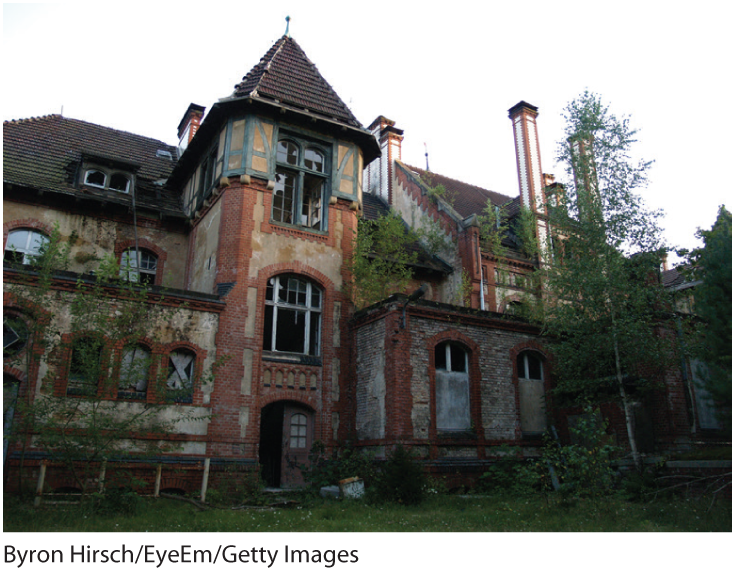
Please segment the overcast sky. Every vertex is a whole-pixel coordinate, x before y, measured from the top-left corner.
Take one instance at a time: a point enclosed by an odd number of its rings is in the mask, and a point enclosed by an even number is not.
[[[628,0],[600,3],[581,1],[468,2],[461,0],[439,3],[373,0],[367,3],[272,1],[268,2],[116,3],[33,5],[3,4],[3,120],[62,113],[68,116],[176,143],[176,128],[190,102],[209,107],[226,95],[286,30],[285,15],[291,15],[290,33],[365,127],[380,114],[394,120],[405,133],[403,161],[424,168],[424,142],[428,146],[430,170],[514,197],[518,192],[513,137],[507,110],[522,99],[538,107],[543,172],[562,175],[554,160],[563,125],[561,115],[566,103],[586,89],[599,93],[617,115],[631,115],[632,125],[640,130],[636,154],[655,162],[645,194],[649,207],[664,209],[666,237],[673,246],[694,247],[696,227],[711,228],[720,203],[732,210],[734,133],[732,62],[732,9],[729,2],[705,0],[696,2]]]

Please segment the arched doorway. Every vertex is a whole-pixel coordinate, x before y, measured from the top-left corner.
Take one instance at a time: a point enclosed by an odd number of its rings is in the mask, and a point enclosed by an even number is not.
[[[303,486],[305,482],[302,475],[301,466],[308,464],[308,456],[312,445],[314,428],[314,415],[312,410],[304,405],[290,401],[278,401],[265,406],[261,413],[259,459],[266,484],[271,487],[290,488]]]

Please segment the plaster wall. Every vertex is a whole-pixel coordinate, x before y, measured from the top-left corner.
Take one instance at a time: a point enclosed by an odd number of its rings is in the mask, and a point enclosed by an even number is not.
[[[95,217],[42,207],[34,205],[3,201],[3,218],[4,224],[22,220],[32,220],[40,222],[44,227],[51,229],[57,223],[63,241],[68,241],[72,233],[76,233],[76,240],[71,249],[69,271],[87,273],[97,268],[101,259],[106,255],[115,253],[115,243],[130,241],[135,238],[134,227],[130,224],[104,217]],[[186,235],[161,229],[158,224],[149,224],[144,217],[138,217],[137,236],[139,240],[147,240],[166,252],[166,258],[162,285],[174,288],[184,288],[184,273],[188,240]]]

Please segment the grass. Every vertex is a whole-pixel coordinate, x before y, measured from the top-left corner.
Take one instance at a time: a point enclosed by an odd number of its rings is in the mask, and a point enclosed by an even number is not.
[[[722,499],[712,505],[709,498],[676,498],[660,499],[647,503],[630,503],[614,495],[594,501],[583,499],[567,502],[539,497],[520,498],[440,495],[431,497],[418,506],[385,505],[376,506],[357,501],[306,499],[296,507],[262,510],[213,509],[201,511],[189,504],[167,499],[147,499],[138,514],[129,516],[86,513],[78,507],[43,507],[35,510],[30,502],[6,495],[4,504],[4,532],[320,532],[603,532],[659,532],[732,531],[732,506],[730,500]]]

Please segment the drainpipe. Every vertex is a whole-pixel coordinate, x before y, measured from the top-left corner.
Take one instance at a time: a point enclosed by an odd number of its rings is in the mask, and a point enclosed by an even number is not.
[[[480,241],[480,237],[478,232],[477,237],[477,243],[478,261],[480,276],[480,309],[485,312],[484,282],[484,278],[482,261]]]

